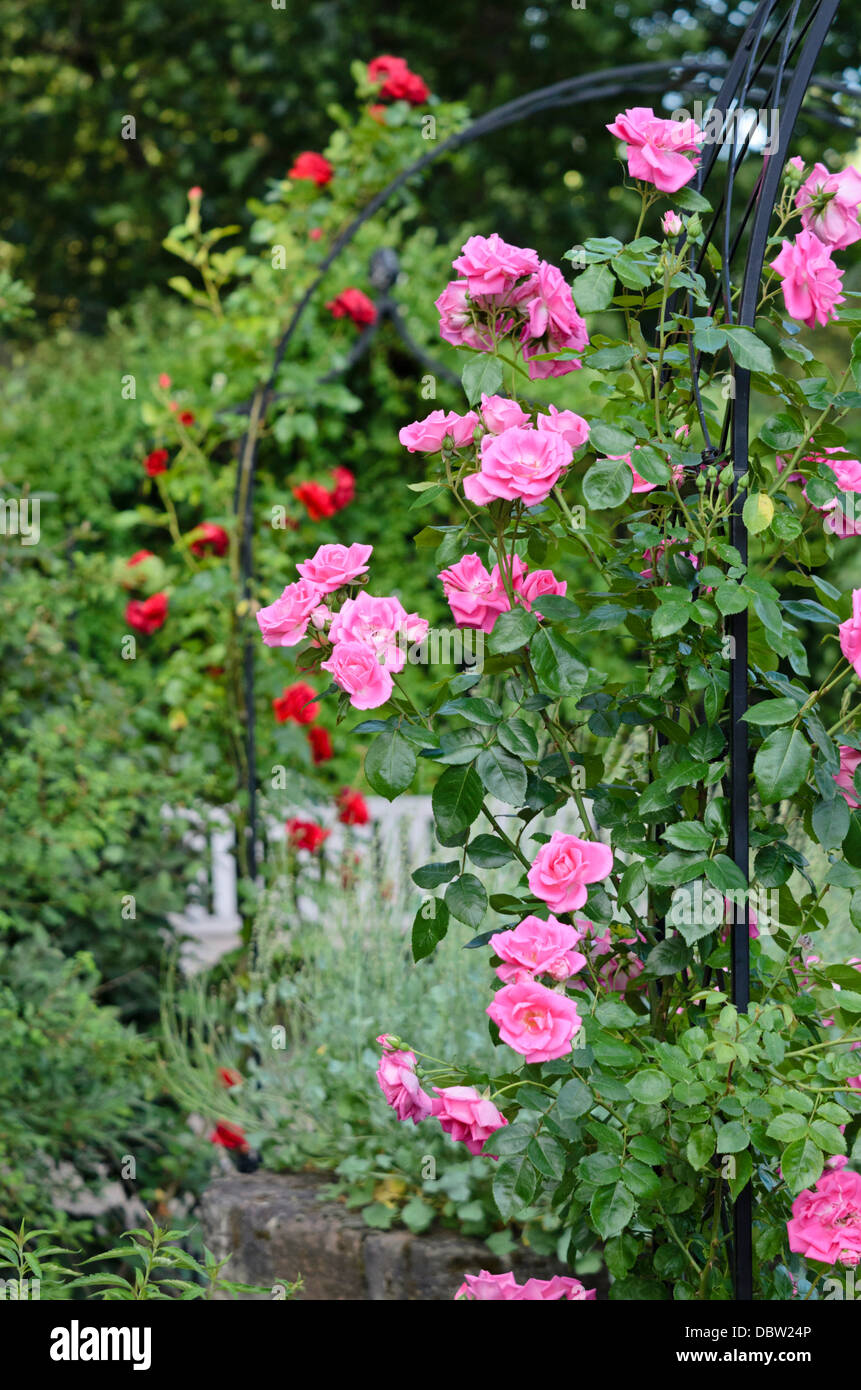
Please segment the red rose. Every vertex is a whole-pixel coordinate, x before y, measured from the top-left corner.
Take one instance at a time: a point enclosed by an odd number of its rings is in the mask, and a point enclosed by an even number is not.
[[[380,97],[388,97],[394,100],[404,100],[413,105],[422,105],[427,101],[431,92],[421,77],[407,69],[394,73],[387,78],[380,90]]]
[[[306,849],[313,853],[320,848],[331,832],[314,823],[295,818],[291,818],[286,823],[289,844],[294,849]]]
[[[318,483],[308,482],[293,488],[293,496],[305,506],[309,517],[313,522],[332,516],[335,510],[330,493]]]
[[[125,611],[125,621],[136,630],[148,635],[153,633],[163,625],[166,619],[168,610],[168,597],[165,592],[159,592],[144,600],[130,600]]]
[[[161,373],[158,378],[158,383],[159,387],[165,390],[169,389],[171,385],[171,377],[166,373]]]
[[[332,758],[333,750],[331,739],[328,730],[319,726],[308,729],[308,738],[311,750],[313,764],[317,765]]]
[[[217,1071],[218,1079],[221,1084],[228,1088],[238,1084],[243,1080],[237,1069],[221,1067]]]
[[[167,471],[169,456],[168,449],[160,448],[151,452],[146,458],[144,462],[144,467],[147,474],[152,477]]]
[[[189,189],[187,195],[190,201],[196,201],[201,199],[203,195],[203,189],[199,186],[195,185]]]
[[[314,227],[309,230],[309,238],[314,241],[318,241],[322,238],[323,232],[320,227]]]
[[[335,512],[342,510],[354,500],[356,492],[354,476],[349,469],[338,465],[333,471],[335,486],[329,493],[332,505]]]
[[[214,523],[206,522],[199,525],[194,532],[195,539],[191,541],[190,548],[195,555],[202,556],[209,550],[219,558],[225,554],[229,546],[229,535],[223,527]]]
[[[352,287],[341,292],[325,305],[335,318],[349,317],[357,326],[364,327],[374,323],[378,314],[372,301],[359,289]]]
[[[230,1150],[247,1151],[249,1147],[244,1132],[240,1127],[229,1122],[218,1122],[218,1123],[209,1137],[211,1142]]]
[[[182,425],[187,427],[193,425],[195,418],[193,412],[186,410],[179,413],[178,417],[179,421]]]
[[[339,810],[338,820],[347,825],[366,825],[370,819],[370,815],[368,807],[363,796],[357,791],[346,788],[341,791],[336,799]]]
[[[320,188],[332,180],[334,172],[333,167],[327,159],[318,153],[309,151],[299,154],[289,172],[288,178],[312,181]]]
[[[409,71],[405,59],[392,55],[383,54],[368,62],[368,78],[372,82],[401,71]]]
[[[319,713],[319,705],[314,702],[315,690],[309,685],[303,682],[299,682],[289,687],[285,687],[282,695],[273,699],[272,703],[276,720],[281,724],[292,720],[302,725],[312,724]]]
[[[145,560],[153,557],[153,552],[143,549],[135,553],[126,563],[127,567],[133,567]]]

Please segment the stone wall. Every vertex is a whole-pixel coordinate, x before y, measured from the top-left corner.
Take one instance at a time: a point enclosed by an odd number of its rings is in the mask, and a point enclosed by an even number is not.
[[[520,1282],[528,1278],[570,1273],[564,1266],[524,1251],[508,1261],[493,1256],[482,1242],[443,1230],[415,1236],[403,1228],[384,1232],[367,1227],[359,1212],[350,1211],[340,1202],[321,1202],[317,1194],[330,1177],[320,1173],[273,1174],[261,1173],[217,1179],[203,1195],[201,1213],[205,1242],[218,1258],[232,1255],[224,1277],[269,1288],[295,1280],[301,1273],[304,1285],[302,1300],[451,1301],[465,1274],[487,1269],[495,1273],[511,1268]],[[587,1288],[597,1282],[587,1277]]]

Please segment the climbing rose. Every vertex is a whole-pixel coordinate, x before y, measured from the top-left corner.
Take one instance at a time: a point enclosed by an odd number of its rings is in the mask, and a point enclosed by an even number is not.
[[[415,1073],[416,1059],[414,1052],[385,1047],[376,1076],[387,1102],[395,1111],[400,1121],[411,1119],[415,1125],[431,1115],[433,1099],[423,1090]]]
[[[510,609],[510,602],[498,575],[498,567],[494,568],[493,575],[489,574],[477,554],[471,553],[438,575],[457,627],[477,629],[490,634],[499,614]]]
[[[141,564],[148,560],[155,558],[154,553],[143,548],[131,556],[126,562],[126,569],[134,569]],[[132,589],[138,586],[138,577],[134,575],[122,576],[121,582],[123,587],[127,589]]]
[[[817,463],[822,463],[831,469],[841,490],[848,492],[861,492],[861,461],[844,457],[833,459],[829,456],[836,454],[841,455],[845,454],[846,450],[836,447],[825,447],[822,452],[808,456],[804,462]]]
[[[823,163],[816,163],[799,189],[795,201],[796,207],[800,209],[803,228],[813,234],[826,246],[836,249],[844,249],[861,238],[861,229],[858,222],[858,206],[861,201],[861,173],[851,166],[837,173],[830,173]]]
[[[125,611],[125,620],[132,628],[147,635],[151,634],[163,626],[167,616],[169,603],[167,593],[159,592],[144,600],[130,600]]]
[[[333,166],[325,157],[315,152],[307,151],[298,155],[289,171],[288,177],[292,179],[312,181],[319,187],[324,186],[330,182],[334,173]]]
[[[413,105],[422,105],[427,101],[430,95],[430,89],[420,76],[405,68],[390,75],[383,84],[379,93],[381,97],[387,97],[393,100],[404,100]]]
[[[607,877],[613,868],[613,856],[610,848],[599,841],[586,841],[568,833],[557,831],[539,851],[528,873],[528,883],[531,891],[555,912],[566,912],[580,908],[587,899],[587,885]]]
[[[454,1086],[445,1088],[433,1088],[437,1098],[432,1101],[432,1115],[438,1119],[444,1131],[450,1134],[454,1140],[465,1143],[470,1153],[474,1155],[482,1154],[486,1142],[496,1130],[506,1125],[507,1121],[490,1099],[482,1096],[475,1086]]]
[[[792,1207],[793,1217],[787,1224],[790,1250],[829,1266],[840,1263],[850,1267],[861,1263],[861,1174],[847,1168],[824,1173],[817,1182],[815,1190],[805,1189],[796,1197]]]
[[[272,704],[277,722],[284,723],[293,721],[301,725],[312,724],[319,714],[319,705],[314,700],[315,690],[305,682],[298,682],[284,689],[282,695],[273,699]]]
[[[627,146],[626,155],[630,177],[650,183],[663,192],[674,193],[693,178],[699,163],[698,147],[704,137],[702,132],[692,120],[676,121],[657,117],[651,108],[635,107],[620,113],[607,129]]]
[[[336,510],[332,493],[315,482],[307,482],[294,487],[292,491],[295,498],[305,506],[309,519],[313,521],[318,521],[333,515]]]
[[[329,635],[332,643],[354,642],[366,645],[385,670],[399,673],[404,667],[406,659],[406,643],[421,641],[428,632],[428,622],[415,614],[407,614],[397,597],[375,597],[362,590],[355,599],[347,599],[332,622]]]
[[[533,979],[506,985],[496,993],[486,1012],[498,1026],[501,1040],[526,1058],[528,1063],[540,1063],[567,1055],[572,1049],[572,1038],[583,1025],[575,1001],[539,983]]]
[[[497,435],[486,435],[481,439],[480,470],[464,479],[463,487],[465,495],[476,505],[486,505],[497,498],[512,500],[520,499],[530,506],[545,500],[573,458],[572,446],[558,433],[515,427]]]
[[[549,413],[545,415],[537,415],[536,426],[539,431],[557,432],[575,450],[585,443],[589,435],[589,426],[587,421],[578,414],[570,410],[558,410],[552,403],[548,408]]]
[[[319,547],[311,558],[297,564],[296,568],[301,577],[317,587],[321,594],[332,593],[367,572],[367,562],[374,548],[369,544],[353,543],[348,547],[342,544],[325,544]]]
[[[496,297],[506,295],[522,277],[536,273],[540,267],[537,253],[529,248],[521,248],[508,244],[495,232],[488,237],[477,235],[469,238],[462,248],[460,255],[452,262],[453,267],[466,281],[468,293],[472,298],[489,296]]]
[[[824,325],[835,317],[834,306],[845,301],[841,292],[843,272],[833,263],[829,249],[810,231],[801,231],[793,243],[784,240],[779,254],[769,265],[780,275],[787,314],[813,329],[817,323]]]
[[[393,55],[383,54],[375,58],[368,63],[368,77],[371,82],[376,82],[394,73],[408,68],[407,62],[403,58]]]
[[[859,804],[854,785],[854,774],[861,761],[861,752],[846,745],[840,745],[840,765],[838,773],[834,775],[834,780],[847,802],[848,806],[852,809],[858,808]]]
[[[249,1148],[244,1131],[240,1127],[229,1122],[219,1121],[210,1135],[210,1142],[230,1150],[239,1150],[246,1153]]]
[[[372,301],[359,289],[352,287],[341,292],[325,305],[335,318],[349,317],[353,323],[360,327],[364,327],[374,323],[377,316],[377,311]]]
[[[390,698],[393,687],[392,677],[379,661],[374,650],[365,643],[356,641],[343,641],[335,644],[330,658],[322,663],[322,668],[331,674],[335,683],[349,695],[352,706],[357,709],[372,709],[383,705]]]
[[[492,346],[492,338],[485,330],[483,336],[473,323],[472,312],[467,296],[467,280],[458,280],[448,284],[435,302],[440,318],[439,335],[454,346],[465,346],[478,350],[489,350]]]
[[[333,748],[331,738],[327,729],[318,726],[308,729],[308,739],[311,751],[313,765],[317,765],[332,758],[333,754]]]
[[[481,394],[481,417],[487,430],[494,434],[499,434],[508,429],[523,426],[528,426],[529,416],[516,401],[502,396]]]
[[[333,473],[335,485],[329,494],[331,504],[335,512],[342,510],[354,500],[356,493],[354,476],[350,470],[342,466],[336,466]]]
[[[464,1282],[454,1295],[455,1300],[464,1301],[590,1301],[596,1299],[596,1290],[586,1290],[580,1281],[575,1278],[564,1276],[555,1276],[547,1280],[532,1278],[519,1286],[511,1272],[496,1275],[483,1270],[477,1275],[466,1275]]]
[[[854,668],[856,673],[861,677],[861,589],[854,589],[852,595],[852,616],[838,627],[841,651],[846,658]]]
[[[330,831],[313,822],[306,821],[299,818],[290,818],[285,823],[288,836],[288,842],[292,848],[307,850],[312,853],[316,852],[330,835]]]
[[[190,548],[195,555],[202,556],[209,550],[219,558],[225,554],[229,546],[229,536],[227,531],[221,526],[214,523],[206,522],[200,524],[195,530],[193,534],[195,538],[190,542]]]
[[[474,431],[479,422],[475,411],[462,416],[453,411],[447,413],[438,409],[421,421],[417,421],[399,431],[399,442],[411,452],[435,452],[441,449],[446,438],[450,438],[456,448],[472,443]]]
[[[286,586],[279,598],[270,605],[259,610],[256,615],[264,643],[268,646],[297,646],[304,636],[312,613],[319,604],[321,595],[319,589],[304,579]]]
[[[574,949],[582,936],[573,926],[561,922],[551,915],[546,921],[531,914],[523,919],[516,928],[493,935],[489,943],[494,952],[504,963],[496,968],[497,977],[505,983],[520,983],[546,973],[558,981],[565,981],[581,970],[586,963],[586,957]]]
[[[523,289],[523,298],[518,299],[519,306],[528,316],[520,337],[526,357],[545,351],[582,350],[589,342],[586,326],[573,301],[571,289],[558,268],[542,260],[537,271]],[[530,375],[534,378],[563,374],[581,365],[574,360],[559,363],[545,362],[531,363]]]
[[[542,595],[553,595],[564,596],[567,589],[567,581],[557,579],[550,570],[537,570],[528,573],[515,581],[514,585],[517,601],[523,605],[527,610],[532,610],[534,602]],[[541,618],[542,614],[535,608],[535,616]]]
[[[144,467],[147,474],[152,477],[156,476],[167,471],[169,456],[168,449],[160,448],[151,452],[144,461]]]
[[[339,809],[338,820],[342,823],[348,825],[366,825],[370,819],[370,813],[366,801],[360,792],[345,787],[338,795],[336,799]]]

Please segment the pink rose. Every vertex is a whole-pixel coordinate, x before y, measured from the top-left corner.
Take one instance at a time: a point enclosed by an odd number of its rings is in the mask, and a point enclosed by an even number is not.
[[[835,536],[841,538],[845,538],[861,534],[861,515],[851,518],[835,503],[834,507],[827,509],[827,514],[824,520],[824,529]]]
[[[861,1175],[847,1168],[825,1172],[817,1181],[815,1190],[805,1189],[796,1197],[792,1207],[793,1217],[787,1224],[790,1250],[830,1267],[838,1263],[854,1267],[861,1262]]]
[[[662,229],[666,237],[671,238],[677,237],[683,231],[683,223],[681,217],[673,210],[668,210],[664,215],[661,223]]]
[[[516,599],[528,610],[532,610],[534,602],[542,595],[554,595],[565,596],[567,589],[567,581],[557,579],[551,570],[540,570],[527,573],[523,578],[515,581]],[[535,616],[540,619],[543,615],[535,608]]]
[[[495,969],[497,976],[505,983],[520,983],[546,973],[559,982],[567,980],[581,970],[586,963],[586,957],[574,949],[582,936],[573,926],[560,922],[552,915],[546,921],[531,915],[521,921],[516,928],[493,935],[489,943],[495,953],[504,963]]]
[[[470,412],[465,416],[461,416],[456,413],[438,410],[433,412],[422,421],[417,421],[399,431],[399,441],[411,452],[435,452],[441,449],[446,438],[451,438],[456,449],[472,442],[475,428],[479,422],[475,412]]]
[[[812,455],[807,461],[824,463],[831,469],[841,490],[847,492],[861,492],[861,461],[844,457],[833,459],[829,455],[839,454],[843,455],[846,450],[836,447],[825,447],[820,454]]]
[[[592,938],[590,944],[590,955],[594,964],[605,956],[610,957],[597,967],[598,982],[603,989],[624,994],[644,970],[644,964],[634,951],[619,949],[637,946],[637,937],[625,937],[614,942],[610,928],[599,934],[594,924],[586,923]]]
[[[434,1087],[437,1098],[432,1101],[432,1115],[439,1119],[442,1128],[456,1141],[465,1143],[470,1153],[475,1156],[483,1153],[485,1144],[494,1132],[508,1123],[491,1100],[481,1095],[475,1086],[454,1086],[443,1088]]]
[[[532,892],[555,912],[567,912],[580,908],[588,898],[586,885],[600,881],[609,875],[613,866],[613,857],[611,849],[599,841],[586,841],[568,833],[557,831],[539,851],[528,873],[528,883]]]
[[[607,129],[627,146],[626,153],[630,177],[650,183],[663,192],[674,193],[693,178],[699,162],[698,148],[704,137],[703,133],[692,120],[676,121],[657,117],[651,108],[635,107],[620,113]]]
[[[523,339],[543,340],[549,333],[561,338],[582,331],[585,335],[585,327],[573,301],[571,288],[558,268],[542,260],[535,275],[527,284],[528,298],[518,304],[528,315]]]
[[[394,597],[374,597],[362,590],[355,599],[347,599],[333,620],[329,633],[332,643],[357,642],[367,646],[386,671],[399,673],[405,666],[407,642],[421,641],[428,632],[428,623],[414,614],[407,614],[399,600]]]
[[[279,646],[288,647],[297,645],[305,635],[312,612],[319,606],[321,591],[316,585],[304,579],[286,586],[281,595],[274,603],[259,610],[256,615],[264,643],[272,647]]]
[[[453,1298],[462,1301],[590,1301],[596,1298],[596,1290],[586,1290],[579,1280],[564,1276],[555,1276],[548,1280],[530,1279],[523,1285],[518,1285],[511,1272],[495,1275],[483,1270],[477,1275],[467,1275]]]
[[[464,279],[449,283],[435,302],[440,318],[440,336],[454,346],[464,346],[478,350],[489,350],[493,345],[491,335],[485,330],[481,333],[476,327],[473,320],[473,311],[467,299],[467,283]]]
[[[830,173],[823,163],[816,163],[799,189],[795,201],[796,207],[802,210],[801,219],[804,229],[812,233],[825,245],[837,249],[844,249],[861,238],[861,229],[858,222],[858,206],[861,201],[861,174],[851,166],[837,173]]]
[[[357,709],[373,709],[385,704],[392,694],[393,686],[392,677],[380,662],[374,650],[364,643],[355,641],[343,641],[336,644],[329,659],[321,663],[322,668],[330,673],[335,683],[350,696],[350,704]]]
[[[769,265],[783,280],[782,286],[787,313],[793,318],[813,328],[819,323],[824,325],[834,316],[834,306],[845,301],[841,291],[843,272],[834,265],[828,248],[810,231],[801,231],[793,243],[784,240],[779,254]]]
[[[536,429],[559,433],[574,450],[586,442],[589,436],[589,425],[585,419],[571,410],[559,410],[551,404],[546,415],[538,415],[536,421]]]
[[[493,434],[499,434],[508,429],[528,425],[529,417],[517,402],[502,396],[481,394],[481,415],[486,428]]]
[[[385,1047],[376,1076],[388,1104],[393,1107],[399,1120],[413,1119],[414,1125],[431,1115],[432,1099],[422,1089],[415,1072],[416,1062],[415,1054],[410,1051],[395,1050]]]
[[[312,557],[296,566],[297,570],[303,579],[316,586],[321,594],[332,593],[368,571],[367,562],[373,550],[371,545],[353,543],[348,547],[341,544],[325,544],[319,547]]]
[[[856,673],[861,677],[861,589],[854,589],[852,595],[852,616],[838,627],[841,651],[846,658],[854,668]]]
[[[519,499],[532,506],[546,499],[564,470],[572,462],[573,450],[560,434],[517,427],[496,435],[485,435],[481,441],[480,471],[464,479],[464,493],[476,505],[485,505],[497,498],[509,500]]]
[[[494,297],[506,294],[520,278],[538,271],[540,259],[534,250],[509,245],[494,232],[490,237],[476,236],[470,237],[463,247],[461,253],[453,262],[453,267],[466,281],[470,296]]]
[[[499,613],[510,610],[510,603],[495,566],[493,575],[489,574],[477,554],[471,553],[438,575],[457,626],[465,628],[474,628],[490,634]]]
[[[572,1049],[572,1039],[582,1026],[576,1002],[532,979],[515,984],[507,984],[496,993],[486,1012],[498,1027],[501,1040],[532,1063],[539,1063],[567,1055]]]
[[[841,791],[851,809],[858,809],[859,803],[854,785],[854,774],[861,760],[861,752],[848,746],[840,745],[840,767],[838,773],[834,775],[834,780],[837,786]]]

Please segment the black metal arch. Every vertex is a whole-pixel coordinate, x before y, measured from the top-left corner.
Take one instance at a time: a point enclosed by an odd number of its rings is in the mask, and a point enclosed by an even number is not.
[[[752,105],[779,113],[778,147],[765,158],[752,152],[750,134],[740,143],[736,125],[727,162],[719,164],[720,145],[706,146],[695,187],[707,190],[715,211],[699,256],[691,251],[691,264],[698,269],[707,242],[720,230],[724,265],[712,308],[722,307],[726,322],[753,328],[771,218],[799,111],[810,85],[830,96],[861,93],[855,86],[814,75],[814,68],[841,0],[761,0],[729,63],[692,60],[638,63],[569,79],[507,102],[431,148],[378,192],[334,241],[277,340],[268,378],[244,408],[250,420],[240,446],[241,467],[234,508],[242,521],[241,569],[244,598],[250,598],[253,578],[253,513],[258,427],[276,396],[276,383],[283,360],[305,312],[334,262],[362,228],[405,184],[436,161],[485,136],[545,111],[590,102],[678,89],[705,96],[722,115]],[[730,749],[731,855],[749,882],[749,758],[745,715],[748,705],[748,615],[744,612],[727,619],[730,638]],[[700,361],[691,351],[691,378],[709,461],[722,456],[732,461],[734,481],[729,537],[747,563],[747,532],[741,515],[745,496],[737,483],[748,468],[750,372],[733,364],[734,397],[727,405],[719,443],[713,446],[698,387]],[[246,632],[243,656],[249,808],[246,858],[252,878],[257,866],[256,761],[254,722],[254,639]],[[753,1266],[751,1189],[749,1184],[734,1206],[733,1270],[736,1299],[747,1302],[753,1298]],[[748,1009],[750,988],[749,909],[743,922],[733,921],[731,943],[733,999],[741,1012]],[[454,377],[448,368],[431,362],[410,338],[389,293],[397,268],[377,263],[380,318],[388,317],[411,352],[449,380]],[[751,196],[742,211],[735,209],[736,176],[745,159],[759,159],[761,166]],[[342,369],[325,374],[323,381],[342,375],[367,351],[374,329],[363,332]],[[814,112],[822,119],[843,127],[855,123],[832,106],[818,104]],[[729,285],[734,270],[742,288],[737,305],[732,302]]]

